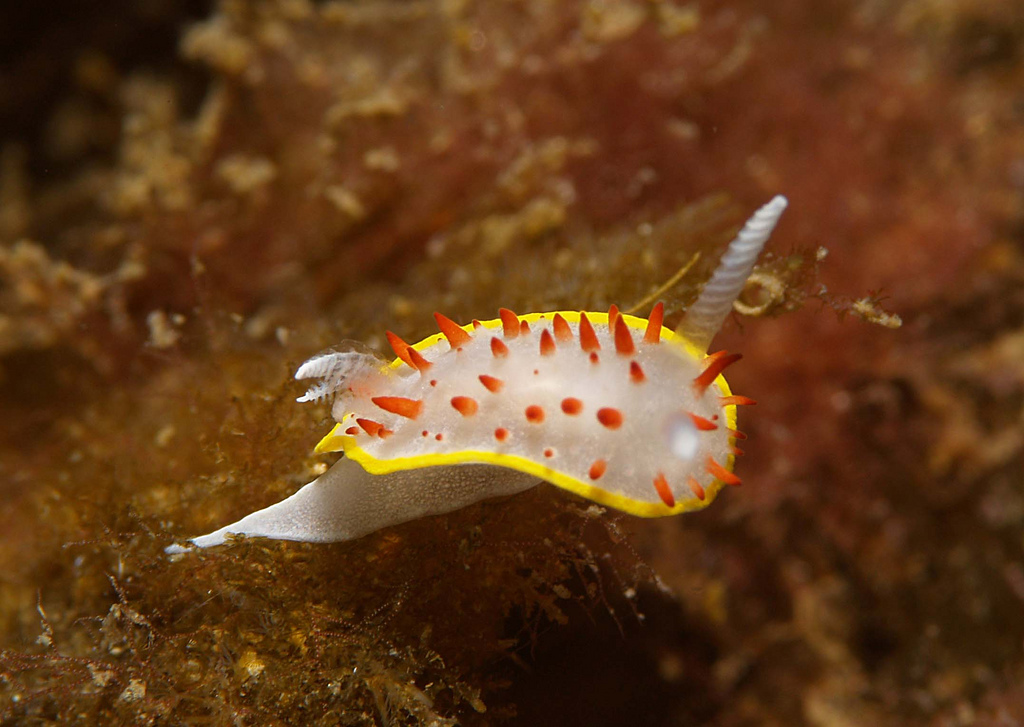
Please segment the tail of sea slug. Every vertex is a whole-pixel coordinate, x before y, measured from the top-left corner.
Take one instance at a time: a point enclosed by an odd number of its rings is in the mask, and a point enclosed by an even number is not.
[[[486,498],[514,494],[539,484],[537,477],[489,465],[462,465],[440,466],[375,475],[369,473],[353,460],[342,457],[325,473],[285,500],[248,515],[239,521],[189,541],[192,547],[203,548],[223,544],[230,535],[256,536],[306,542],[333,542],[353,539],[380,529],[429,515],[450,512]],[[174,544],[164,550],[173,555],[186,551],[191,546]]]
[[[696,302],[688,310],[677,332],[706,352],[712,340],[732,308],[734,302],[741,292],[764,246],[788,204],[788,200],[783,195],[777,195],[750,218],[736,237],[730,244],[713,275],[708,281]]]

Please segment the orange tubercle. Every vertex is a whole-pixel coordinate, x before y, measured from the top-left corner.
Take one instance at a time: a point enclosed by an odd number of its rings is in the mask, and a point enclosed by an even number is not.
[[[572,339],[572,333],[568,324],[560,314],[556,313],[553,319],[553,328],[555,337],[558,341],[565,342]]]
[[[694,477],[690,476],[688,479],[688,485],[695,497],[701,501],[705,500],[706,494],[704,489]]]
[[[711,457],[709,456],[707,462],[706,468],[709,474],[728,485],[737,486],[741,484],[741,479],[733,473],[726,469]]]
[[[647,379],[639,363],[634,360],[630,362],[630,378],[633,383],[642,383]]]
[[[617,316],[614,325],[614,336],[616,351],[622,355],[631,355],[636,352],[635,346],[627,324],[621,316]]]
[[[504,386],[504,382],[501,379],[485,374],[483,374],[478,377],[482,385],[490,391],[490,392],[495,393],[499,392]]]
[[[609,307],[608,316],[608,322],[609,332],[614,335],[615,330],[616,320],[619,316],[619,310],[617,305],[613,304]]]
[[[696,428],[701,431],[712,431],[718,428],[715,423],[705,418],[693,413],[689,414]]]
[[[663,473],[659,472],[653,482],[655,488],[659,496],[665,505],[670,508],[675,507],[675,499],[673,494]]]
[[[617,408],[606,407],[598,410],[596,415],[599,422],[608,429],[614,430],[620,428],[623,422],[623,415]]]
[[[557,349],[554,339],[549,329],[546,328],[542,330],[540,337],[540,354],[543,356],[549,356],[554,354]]]
[[[728,396],[721,396],[719,399],[721,406],[727,406],[731,405],[740,406],[747,406],[756,405],[757,402],[751,398],[740,395],[732,395]]]
[[[495,358],[508,356],[509,350],[502,340],[496,337],[492,337],[490,346],[491,348],[492,354]]]
[[[409,355],[410,346],[401,338],[389,330],[385,331],[386,339],[398,358],[411,367],[416,367],[412,359]]]
[[[591,465],[588,474],[591,480],[597,480],[605,474],[607,467],[607,462],[603,459],[597,459]]]
[[[499,316],[501,320],[504,334],[506,338],[514,339],[519,336],[520,328],[518,317],[513,311],[505,308],[499,308]]]
[[[538,405],[530,405],[525,410],[525,415],[528,421],[535,424],[543,423],[544,419],[544,411],[542,407]]]
[[[467,417],[474,415],[478,410],[478,404],[476,400],[470,397],[464,396],[456,396],[451,399],[451,404],[462,416]]]
[[[579,330],[581,347],[584,352],[594,352],[600,350],[600,344],[595,331],[591,323],[585,313],[581,313],[579,325]]]
[[[469,343],[472,339],[470,335],[453,321],[449,318],[435,311],[434,316],[440,330],[448,341],[453,350]]]
[[[380,408],[391,413],[411,419],[416,419],[422,411],[423,405],[422,400],[415,400],[402,397],[380,396],[370,399],[374,404]]]
[[[664,311],[664,306],[663,302],[658,302],[653,308],[649,317],[643,340],[647,344],[656,344],[660,342],[661,330],[663,325]]]
[[[422,356],[416,349],[410,346],[407,351],[407,353],[414,367],[418,369],[421,373],[427,371],[433,364]]]
[[[703,394],[706,390],[723,371],[729,366],[742,358],[742,354],[724,354],[720,352],[709,356],[709,362],[703,372],[694,379],[694,385],[698,394]]]
[[[369,435],[374,436],[378,434],[383,427],[381,424],[373,420],[362,418],[357,418],[356,423]]]
[[[580,399],[572,397],[565,397],[561,403],[561,409],[565,414],[573,416],[579,414],[583,408],[583,403]]]

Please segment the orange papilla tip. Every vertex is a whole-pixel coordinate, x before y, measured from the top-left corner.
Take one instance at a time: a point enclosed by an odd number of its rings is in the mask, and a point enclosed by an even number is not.
[[[371,401],[380,408],[391,413],[411,419],[417,418],[421,412],[423,407],[423,400],[416,400],[402,397],[382,396],[371,398]]]
[[[737,486],[741,484],[741,479],[733,473],[727,470],[709,455],[707,462],[706,469],[712,476],[728,485]]]
[[[497,337],[492,337],[490,347],[491,345],[491,350],[494,357],[504,357],[508,355],[509,351],[508,347]]]
[[[694,495],[698,499],[702,501],[706,498],[705,490],[694,477],[690,476],[687,482],[690,489]]]
[[[349,426],[345,431],[347,435],[353,436],[359,434],[360,430],[359,428],[354,426]]]
[[[483,326],[482,322],[477,319],[472,319],[472,325],[474,329],[479,329],[483,327]]]
[[[544,356],[549,356],[554,354],[557,349],[554,339],[549,329],[546,328],[542,330],[540,337],[540,353]]]
[[[383,427],[379,431],[377,436],[382,439],[386,438],[394,433],[393,430]]]
[[[528,334],[530,331],[530,327],[527,321],[524,320],[520,322],[520,333],[524,334]]]
[[[742,354],[728,354],[726,355],[714,355],[702,373],[694,378],[694,384],[699,394],[702,394],[721,373],[729,366],[742,358]]]
[[[544,418],[544,411],[542,407],[538,405],[530,405],[525,410],[525,415],[528,421],[535,424],[543,422]]]
[[[606,461],[602,459],[598,459],[593,462],[590,467],[588,472],[590,479],[597,480],[605,474],[607,467]]]
[[[653,481],[654,486],[659,496],[665,505],[670,508],[675,506],[675,499],[673,494],[663,473],[659,472]]]
[[[724,396],[720,397],[720,404],[723,406],[735,405],[736,406],[745,406],[756,405],[757,402],[751,398],[740,395],[732,395],[728,396]]]
[[[567,397],[562,400],[561,404],[561,408],[564,413],[568,415],[578,415],[582,410],[583,406],[583,402],[577,398]]]
[[[609,332],[614,334],[615,328],[616,320],[619,316],[619,310],[616,304],[612,304],[609,309],[608,314],[608,320]]]
[[[398,358],[411,367],[415,368],[413,360],[408,353],[411,347],[403,339],[389,330],[385,332],[385,334],[388,342]]]
[[[732,437],[739,440],[743,440],[747,439],[747,435],[741,431],[734,429],[730,428],[727,430]]]
[[[470,397],[464,396],[456,396],[451,399],[451,404],[462,416],[466,417],[474,415],[479,408],[476,400]]]
[[[407,350],[407,353],[411,361],[413,366],[421,372],[427,371],[433,364],[425,358],[414,348],[410,346]]]
[[[731,448],[731,450],[735,456],[742,456],[745,454],[744,450],[743,450],[737,446],[733,445]]]
[[[623,424],[623,415],[618,409],[607,407],[598,410],[597,415],[598,421],[604,426],[609,429],[618,429]]]
[[[589,355],[589,359],[590,363],[595,364],[599,363],[599,356],[596,351],[592,351]]]
[[[644,343],[655,344],[660,343],[661,329],[663,325],[664,313],[664,306],[663,302],[658,302],[651,311],[643,339]]]
[[[499,308],[499,315],[503,328],[503,332],[506,338],[515,338],[519,335],[520,327],[518,316],[511,310],[504,308]]]
[[[630,361],[630,379],[635,383],[642,383],[647,379],[640,365],[635,361]]]
[[[715,430],[718,428],[715,423],[705,418],[693,413],[688,414],[696,428],[701,431],[710,431]]]
[[[497,428],[494,432],[494,436],[496,440],[501,441],[505,441],[509,436],[509,430],[505,428]]]
[[[601,346],[593,326],[587,317],[585,313],[581,313],[579,325],[579,331],[581,347],[584,352],[594,352],[600,350]]]
[[[501,379],[485,374],[478,377],[482,385],[490,391],[490,392],[495,393],[499,392],[503,388],[504,383]]]
[[[556,313],[553,319],[553,327],[555,338],[559,341],[565,342],[572,339],[572,332],[570,326],[560,314]]]
[[[467,344],[471,341],[471,336],[457,324],[449,318],[435,311],[434,316],[440,330],[446,338],[453,349],[460,347]]]
[[[627,325],[625,321],[621,316],[617,316],[615,321],[614,336],[615,344],[617,352],[622,355],[632,355],[635,351],[635,346]]]
[[[381,424],[373,420],[362,418],[357,418],[356,423],[368,434],[372,436],[376,435],[383,427]]]

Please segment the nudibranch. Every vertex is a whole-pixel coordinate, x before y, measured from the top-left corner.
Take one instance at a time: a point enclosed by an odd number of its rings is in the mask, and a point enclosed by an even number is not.
[[[740,484],[732,469],[742,435],[736,427],[736,407],[753,401],[732,393],[722,372],[740,356],[723,352],[707,354],[709,344],[728,314],[788,201],[779,195],[753,215],[727,249],[719,265],[676,332],[663,326],[663,304],[656,304],[647,320],[620,313],[614,305],[608,312],[550,312],[519,315],[502,308],[498,319],[460,324],[435,313],[440,332],[411,346],[389,331],[386,336],[397,357],[388,363],[357,343],[314,356],[299,367],[294,378],[319,380],[298,402],[333,399],[334,428],[317,444],[316,452],[344,452],[327,472],[283,501],[190,542],[200,547],[222,544],[229,534],[318,542],[346,540],[425,515],[447,512],[486,498],[514,494],[545,481],[606,506],[649,518],[705,508],[724,485]]]

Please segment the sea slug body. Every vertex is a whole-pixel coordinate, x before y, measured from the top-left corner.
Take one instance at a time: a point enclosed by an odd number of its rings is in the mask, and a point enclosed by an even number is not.
[[[560,311],[519,315],[503,308],[497,319],[460,325],[440,314],[435,315],[440,332],[411,346],[390,331],[386,336],[397,357],[388,364],[356,345],[316,356],[297,369],[296,379],[319,379],[299,402],[334,397],[332,412],[338,424],[317,446],[317,452],[345,452],[328,472],[286,500],[191,542],[199,547],[220,544],[231,534],[324,542],[349,539],[424,515],[450,511],[484,498],[515,493],[545,481],[599,503],[640,516],[663,516],[708,506],[723,486],[741,483],[732,471],[737,449],[736,409],[754,401],[732,394],[722,372],[740,356],[706,352],[787,203],[778,196],[753,216],[724,254],[722,261],[677,332],[663,327],[664,306],[657,304],[647,320],[623,314],[614,306],[607,312]]]
[[[736,408],[721,370],[736,357],[709,357],[661,325],[663,307],[659,303],[649,321],[618,313],[568,312],[517,314],[502,309],[501,318],[460,327],[437,313],[442,332],[412,346],[390,336],[397,358],[381,373],[374,372],[355,381],[348,378],[332,409],[338,423],[316,448],[320,452],[342,451],[372,474],[464,463],[490,464],[524,472],[605,505],[641,516],[668,515],[702,507],[714,497],[722,483],[714,472],[732,467]],[[502,342],[497,355],[492,342]]]

